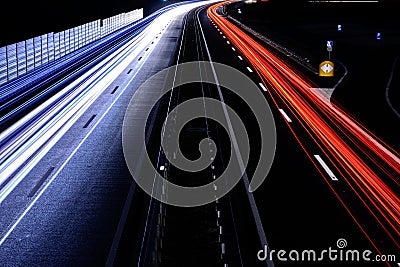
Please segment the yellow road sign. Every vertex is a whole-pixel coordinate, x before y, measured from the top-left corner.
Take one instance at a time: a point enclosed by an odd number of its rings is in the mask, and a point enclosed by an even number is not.
[[[319,76],[327,77],[331,77],[334,76],[334,63],[330,61],[323,61],[319,66]]]

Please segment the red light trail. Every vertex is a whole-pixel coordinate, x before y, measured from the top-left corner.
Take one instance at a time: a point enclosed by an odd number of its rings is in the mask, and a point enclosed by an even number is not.
[[[281,102],[293,113],[299,123],[326,155],[341,177],[349,186],[382,228],[386,232],[397,248],[400,248],[400,199],[398,194],[400,183],[400,156],[397,152],[371,132],[346,111],[334,103],[329,103],[320,93],[310,91],[315,85],[276,54],[260,44],[223,16],[218,15],[218,8],[230,2],[223,2],[211,6],[207,11],[208,15],[221,30],[235,47],[242,53],[268,87],[268,92],[277,108]],[[344,206],[373,245],[379,251],[363,227],[356,219],[330,183],[325,179],[335,195]],[[287,122],[288,126],[308,156],[318,169],[317,165],[296,134],[295,129]]]

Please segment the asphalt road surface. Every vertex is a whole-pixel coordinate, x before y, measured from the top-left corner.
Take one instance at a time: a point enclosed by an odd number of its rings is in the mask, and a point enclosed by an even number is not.
[[[301,113],[290,105],[292,98],[281,95],[280,87],[296,88],[298,81],[288,74],[292,71],[317,83],[322,81],[304,63],[287,56],[275,46],[269,45],[247,31],[238,36],[222,9],[212,11],[200,4],[179,12],[173,11],[150,24],[148,32],[138,40],[117,53],[121,60],[103,70],[103,75],[97,80],[84,86],[96,89],[96,95],[76,118],[42,158],[27,173],[25,177],[0,204],[0,261],[2,266],[152,266],[386,266],[377,262],[351,262],[325,259],[321,261],[282,261],[273,256],[273,263],[259,260],[257,256],[267,242],[271,251],[312,250],[319,252],[331,248],[338,249],[338,240],[346,239],[348,249],[371,250],[374,257],[378,249],[385,254],[398,254],[395,244],[398,237],[385,220],[385,214],[376,206],[376,216],[366,206],[346,178],[346,168],[336,163],[339,159],[329,157],[330,149],[324,147],[313,130],[312,112],[321,111],[322,115],[313,117],[326,119],[325,128],[338,132],[338,141],[345,142],[369,165],[373,163],[340,125],[334,123],[310,90],[304,97],[304,106],[309,112]],[[160,137],[164,138],[162,129],[166,115],[175,107],[192,97],[213,98],[233,108],[245,124],[249,136],[251,152],[246,174],[231,192],[219,200],[197,208],[187,208],[165,205],[149,197],[134,183],[125,162],[122,145],[122,124],[128,104],[140,85],[153,74],[174,64],[202,60],[226,64],[244,73],[257,85],[269,104],[275,119],[277,142],[275,158],[266,180],[253,194],[247,190],[248,183],[256,169],[259,158],[261,136],[254,116],[248,106],[235,95],[218,86],[202,83],[178,87],[160,101],[147,125],[147,149],[156,169],[178,185],[197,186],[213,181],[214,176],[222,173],[228,162],[239,154],[230,151],[231,144],[227,131],[206,116],[185,126],[181,134],[181,149],[188,158],[195,159],[199,157],[198,144],[204,137],[213,139],[218,149],[214,164],[199,173],[191,175],[169,165],[160,146]],[[156,85],[138,95],[146,106],[159,96],[163,81],[159,80]],[[333,95],[336,102],[344,98],[350,103],[359,103],[360,98],[341,95],[344,90],[339,86]],[[354,74],[352,79],[340,85],[347,89],[355,84],[358,76]],[[262,61],[255,63],[254,58],[277,56],[267,64]],[[271,76],[259,77],[264,74],[261,65],[270,67]],[[372,120],[368,120],[368,125],[385,132]],[[396,149],[395,139],[390,133],[387,138]],[[381,226],[389,228],[393,241]],[[146,119],[139,109],[136,118]],[[263,46],[250,45],[253,39]],[[388,125],[397,125],[393,116]],[[355,108],[361,115],[367,109]],[[177,109],[176,118],[183,116]],[[345,63],[349,70],[353,76],[353,69]],[[344,67],[338,74],[345,75]],[[396,85],[399,81],[394,78],[392,84]],[[386,105],[385,97],[380,105]],[[166,132],[174,130],[173,125]]]

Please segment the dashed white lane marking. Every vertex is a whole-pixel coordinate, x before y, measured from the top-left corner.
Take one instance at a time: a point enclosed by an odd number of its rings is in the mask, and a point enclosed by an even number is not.
[[[259,85],[262,89],[263,91],[267,91],[267,89],[263,83],[259,83]]]
[[[314,155],[314,156],[326,172],[333,181],[337,181],[338,180],[337,178],[331,170],[324,161],[319,155]]]
[[[279,109],[280,112],[289,123],[292,122],[292,121],[283,109]]]

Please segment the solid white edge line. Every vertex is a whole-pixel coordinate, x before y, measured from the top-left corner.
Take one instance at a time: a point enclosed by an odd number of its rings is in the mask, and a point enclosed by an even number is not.
[[[293,122],[292,121],[283,109],[279,109],[280,112],[289,123]]]
[[[338,181],[337,177],[334,174],[327,165],[322,158],[318,155],[314,155],[314,156],[326,172],[333,181]]]

